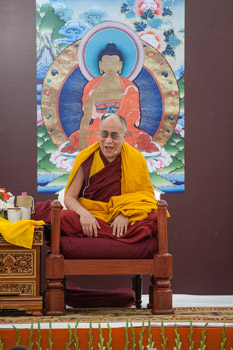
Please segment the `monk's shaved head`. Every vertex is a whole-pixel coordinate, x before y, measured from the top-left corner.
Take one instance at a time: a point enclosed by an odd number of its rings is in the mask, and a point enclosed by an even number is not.
[[[102,124],[107,118],[111,117],[116,118],[120,121],[120,122],[123,128],[124,132],[127,132],[127,123],[125,119],[126,118],[124,118],[121,116],[117,114],[113,113],[107,113],[103,115],[101,119],[101,121],[100,128]]]

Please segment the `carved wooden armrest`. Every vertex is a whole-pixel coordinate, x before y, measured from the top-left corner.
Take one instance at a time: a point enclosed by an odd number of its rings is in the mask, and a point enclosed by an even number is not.
[[[63,208],[61,204],[58,200],[54,200],[51,204],[51,254],[55,255],[59,255],[60,253],[60,237],[61,227],[60,212],[62,208]]]
[[[158,230],[158,254],[166,254],[168,251],[168,247],[167,228],[167,202],[164,200],[159,200],[157,204],[158,206],[157,218]]]

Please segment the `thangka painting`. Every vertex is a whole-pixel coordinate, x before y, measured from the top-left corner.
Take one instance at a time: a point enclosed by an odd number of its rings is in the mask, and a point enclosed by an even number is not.
[[[36,0],[37,66],[37,111],[38,143],[38,193],[56,193],[65,187],[76,156],[84,148],[98,140],[98,130],[102,115],[109,112],[122,115],[127,121],[128,131],[126,141],[141,152],[145,157],[153,186],[159,193],[184,192],[184,0]]]

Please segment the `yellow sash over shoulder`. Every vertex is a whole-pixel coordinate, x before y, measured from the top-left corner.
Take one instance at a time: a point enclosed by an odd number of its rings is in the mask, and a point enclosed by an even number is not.
[[[151,211],[157,211],[157,202],[154,196],[154,191],[150,179],[145,158],[141,153],[125,142],[124,142],[121,149],[121,167],[122,171],[121,184],[121,196],[114,196],[107,202],[95,201],[83,198],[80,199],[80,203],[96,217],[110,223],[117,215],[121,213],[130,218],[130,222],[133,222],[145,219]],[[66,192],[70,185],[76,173],[83,162],[94,152],[99,148],[99,141],[79,153],[73,166],[65,191]]]

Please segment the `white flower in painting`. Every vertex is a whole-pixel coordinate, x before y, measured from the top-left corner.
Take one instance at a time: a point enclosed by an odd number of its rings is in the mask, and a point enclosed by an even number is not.
[[[184,137],[184,128],[178,123],[177,123],[174,131],[175,133],[180,135],[180,136]]]
[[[148,43],[159,51],[162,52],[166,49],[166,45],[165,38],[163,34],[164,33],[158,32],[153,28],[149,28],[139,34],[140,39],[141,39]]]
[[[61,155],[59,151],[55,151],[57,152],[52,153],[50,159],[51,162],[56,165],[56,167],[61,169],[62,170],[69,172],[70,172],[73,166],[75,159],[76,158],[66,157],[62,155]]]
[[[41,110],[37,110],[37,126],[40,126],[44,124],[41,113]]]
[[[161,15],[163,12],[163,4],[161,0],[136,0],[135,4],[136,8],[135,7],[134,12],[138,15],[144,14],[143,13],[143,12],[148,10],[151,9],[153,13],[157,15]]]
[[[147,158],[146,160],[148,169],[150,173],[160,170],[161,170],[165,167],[170,165],[172,162],[172,158],[170,154],[163,148],[161,148],[161,154],[159,157],[155,158]]]

